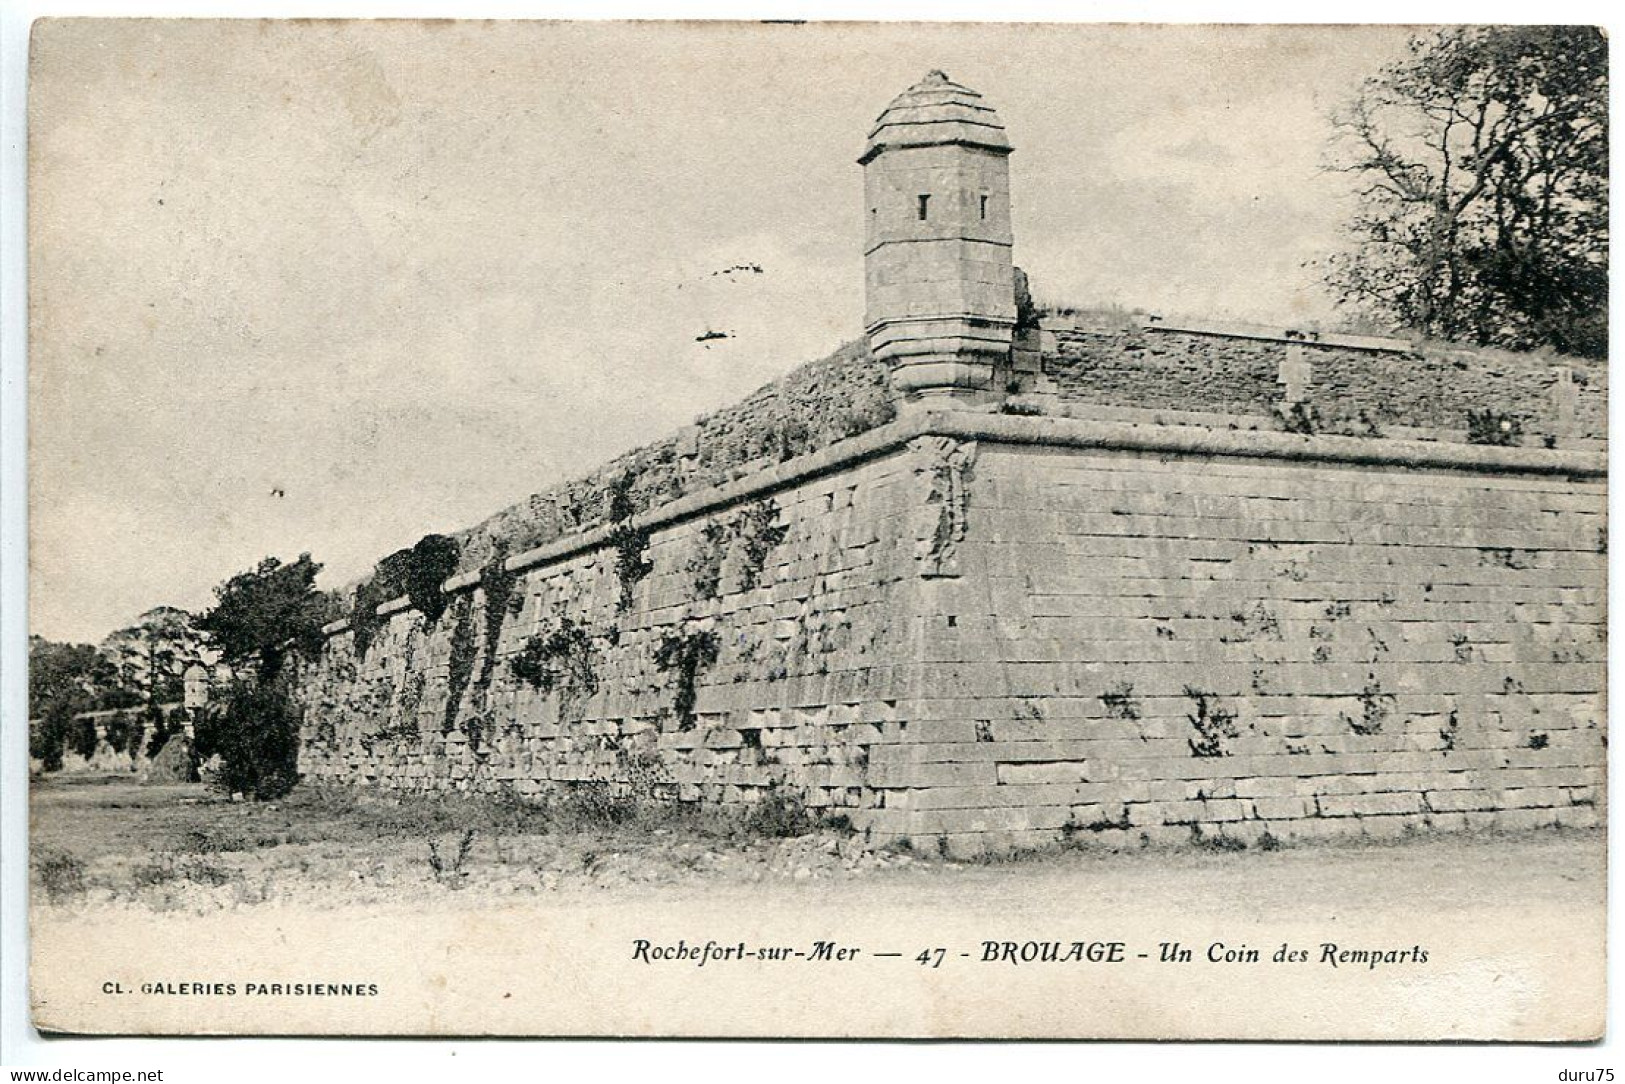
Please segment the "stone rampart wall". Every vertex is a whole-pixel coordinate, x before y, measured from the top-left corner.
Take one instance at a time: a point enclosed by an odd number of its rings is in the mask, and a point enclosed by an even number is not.
[[[1076,838],[1134,842],[1220,836],[1244,840],[1501,825],[1594,824],[1603,798],[1605,514],[1602,456],[1585,452],[950,413],[918,415],[657,508],[621,525],[581,531],[509,560],[512,585],[454,578],[452,605],[432,628],[399,601],[363,660],[342,623],[302,678],[307,717],[301,768],[311,778],[422,790],[511,788],[526,796],[594,780],[684,800],[746,803],[779,789],[845,814],[875,841],[902,838],[959,853]],[[626,593],[621,567],[649,564]],[[527,654],[542,688],[516,674]]]
[[[1217,325],[1209,328],[1074,317],[1045,317],[1038,342],[1045,385],[1056,406],[1116,407],[1148,414],[1162,411],[1230,415],[1280,427],[1283,413],[1296,401],[1313,408],[1313,428],[1324,432],[1466,441],[1469,411],[1510,419],[1521,431],[1518,441],[1532,446],[1587,447],[1606,439],[1607,371],[1605,363],[1459,346]]]
[[[932,580],[912,615],[921,641],[911,712],[920,740],[875,751],[876,780],[913,778],[872,822],[876,831],[945,838],[954,851],[1038,845],[1066,836],[1115,842],[1225,837],[1247,841],[1503,826],[1597,825],[1605,776],[1606,500],[1600,477],[1512,470],[1500,455],[1427,457],[1425,444],[1383,461],[1360,461],[1360,451],[1384,442],[1239,434],[1192,441],[1177,455],[1074,442],[1071,422],[989,418],[953,446],[968,480],[956,576]]]
[[[908,450],[861,438],[834,454],[816,455],[643,516],[627,529],[648,534],[638,556],[650,569],[624,593],[612,531],[604,527],[510,560],[518,578],[495,620],[489,591],[463,577],[451,606],[434,626],[399,605],[364,657],[356,658],[352,634],[337,630],[320,662],[303,673],[308,719],[301,768],[308,777],[374,783],[398,789],[512,790],[531,797],[557,784],[598,780],[650,788],[662,797],[723,803],[754,800],[783,785],[814,807],[855,808],[874,796],[864,789],[867,750],[900,730],[897,582],[913,574],[914,556],[896,521],[919,487]],[[540,683],[517,676],[512,663],[535,643]]]

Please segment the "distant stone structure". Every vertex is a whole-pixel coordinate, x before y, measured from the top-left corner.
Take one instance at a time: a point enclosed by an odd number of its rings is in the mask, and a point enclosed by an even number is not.
[[[870,838],[965,854],[1079,840],[1124,845],[1218,839],[1228,844],[1500,826],[1597,825],[1605,798],[1606,366],[1567,359],[1285,328],[1183,323],[1123,313],[1040,312],[1018,327],[1004,129],[975,93],[933,72],[880,114],[864,155],[868,337],[675,434],[462,533],[463,569],[445,584],[451,603],[433,624],[401,598],[383,604],[364,644],[347,620],[331,624],[322,656],[299,670],[305,718],[300,768],[308,778],[412,790],[510,791],[532,797],[591,782],[677,801],[741,805],[781,792],[848,819]]]

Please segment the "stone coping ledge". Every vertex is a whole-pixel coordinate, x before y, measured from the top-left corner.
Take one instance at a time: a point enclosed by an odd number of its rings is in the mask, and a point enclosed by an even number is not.
[[[1557,475],[1586,480],[1606,479],[1606,453],[1463,444],[1417,440],[1297,434],[1252,430],[1219,430],[1196,426],[1164,425],[1059,417],[1006,415],[970,410],[921,410],[870,431],[741,478],[688,495],[632,517],[634,529],[653,530],[758,497],[895,452],[919,437],[932,436],[1018,445],[1153,453],[1197,457],[1224,457],[1494,473]],[[514,573],[562,560],[608,545],[614,527],[605,524],[555,539],[509,558],[504,566]],[[481,574],[475,569],[447,579],[442,590],[452,594],[477,587]],[[409,608],[409,600],[402,596],[379,605],[377,614],[387,616]],[[348,618],[326,624],[322,632],[332,636],[350,628]]]
[[[1155,316],[1141,318],[1140,326],[1146,330],[1267,341],[1276,341],[1306,346],[1316,346],[1377,352],[1413,354],[1418,352],[1415,345],[1406,339],[1284,328],[1238,323],[1217,322],[1167,321]]]
[[[98,721],[116,716],[148,711],[148,705],[141,704],[123,708],[101,709],[75,713],[70,717],[75,720]],[[183,701],[170,701],[155,706],[160,713],[168,714],[183,708]],[[40,722],[39,718],[30,718],[30,723]]]

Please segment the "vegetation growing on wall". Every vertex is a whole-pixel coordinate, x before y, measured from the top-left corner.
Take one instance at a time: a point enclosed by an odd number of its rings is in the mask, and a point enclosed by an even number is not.
[[[632,520],[636,510],[631,496],[632,476],[627,473],[619,476],[610,486],[608,496],[608,515],[611,522],[609,541],[616,554],[615,569],[620,590],[617,602],[617,612],[625,612],[631,608],[633,592],[637,584],[653,570],[653,566],[646,556],[650,535],[648,529],[633,527]]]
[[[752,590],[757,585],[769,553],[782,543],[788,532],[788,526],[776,523],[780,511],[776,501],[769,497],[749,504],[741,511],[735,523],[735,531],[743,550],[740,566],[740,590]]]
[[[452,605],[455,615],[448,663],[447,694],[442,731],[447,734],[454,729],[461,702],[473,675],[477,652],[475,631],[472,616],[472,599],[466,594],[456,600]]]
[[[680,730],[692,730],[696,723],[695,707],[699,672],[715,663],[719,652],[719,640],[712,630],[692,630],[666,634],[658,646],[654,658],[655,664],[660,671],[677,674],[673,708]]]
[[[393,597],[379,581],[376,573],[356,587],[349,617],[353,650],[358,660],[365,658],[378,631],[388,620],[377,613],[378,607]]]
[[[722,568],[731,534],[730,525],[716,519],[707,521],[701,528],[696,547],[690,559],[686,569],[690,575],[695,599],[701,601],[717,598],[719,594]]]
[[[1228,756],[1229,752],[1225,745],[1226,740],[1239,737],[1234,711],[1222,706],[1213,695],[1191,686],[1186,686],[1184,694],[1194,702],[1195,711],[1186,717],[1196,736],[1187,740],[1193,756],[1201,758],[1214,758]]]
[[[1105,709],[1110,717],[1127,721],[1137,720],[1141,718],[1141,710],[1138,700],[1134,697],[1134,685],[1126,680],[1117,683],[1099,697]]]
[[[484,601],[484,651],[477,683],[482,703],[486,700],[494,669],[502,628],[509,613],[514,588],[520,578],[518,573],[507,569],[508,546],[499,540],[491,557],[481,569],[480,586]]]
[[[559,692],[561,716],[570,717],[575,707],[587,700],[597,691],[596,653],[592,639],[586,629],[563,617],[557,627],[546,633],[532,636],[509,663],[511,673],[518,679],[543,693]]]
[[[1357,719],[1345,716],[1351,731],[1356,734],[1366,736],[1379,733],[1384,722],[1392,710],[1395,699],[1393,695],[1385,692],[1374,674],[1371,674],[1359,697],[1362,707],[1361,716]]]
[[[400,588],[410,601],[412,607],[421,613],[429,625],[436,624],[448,605],[442,585],[456,572],[461,549],[456,540],[444,535],[430,534],[420,539],[411,549],[399,572]]]
[[[1313,404],[1303,401],[1295,401],[1288,404],[1276,407],[1276,412],[1282,426],[1286,432],[1302,435],[1312,435],[1320,430],[1320,421],[1317,410]]]
[[[456,571],[460,548],[455,539],[440,534],[428,534],[413,546],[391,553],[377,563],[371,576],[356,587],[349,616],[354,651],[358,660],[365,657],[379,630],[388,624],[388,618],[377,614],[378,607],[404,595],[413,609],[423,614],[427,624],[433,626],[443,614],[447,604],[443,585]]]
[[[1487,408],[1481,411],[1469,409],[1467,413],[1467,433],[1469,443],[1493,446],[1516,446],[1522,435],[1522,422],[1517,416]]]
[[[729,552],[736,547],[740,555],[738,570],[740,590],[752,590],[758,583],[768,556],[786,537],[789,527],[777,523],[780,511],[775,499],[766,498],[747,505],[727,520],[709,520],[701,529],[687,567],[692,580],[694,599],[702,601],[718,597],[721,589],[722,570]]]

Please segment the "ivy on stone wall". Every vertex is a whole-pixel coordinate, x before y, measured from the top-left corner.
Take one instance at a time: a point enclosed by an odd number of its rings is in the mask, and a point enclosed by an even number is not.
[[[714,519],[704,523],[696,540],[697,546],[688,563],[687,570],[692,578],[692,583],[695,600],[700,601],[718,598],[720,589],[721,572],[731,534],[730,525]]]
[[[493,675],[502,628],[509,613],[513,590],[520,577],[518,573],[506,568],[508,549],[506,543],[499,541],[495,547],[492,556],[481,569],[480,585],[484,601],[484,650],[477,685],[482,706],[486,700]]]
[[[455,615],[448,662],[447,695],[442,731],[447,734],[454,729],[461,702],[473,675],[477,651],[475,631],[472,616],[472,599],[464,594],[452,605]]]
[[[379,606],[405,594],[412,607],[422,613],[428,625],[436,624],[447,606],[442,584],[455,572],[459,555],[459,543],[447,536],[430,533],[412,547],[396,551],[379,561],[370,577],[356,587],[349,617],[356,659],[364,659],[378,631],[388,623],[388,618],[377,614]]]
[[[782,543],[788,532],[788,526],[777,523],[779,509],[775,500],[768,498],[750,504],[727,520],[710,520],[702,526],[686,569],[692,578],[693,596],[696,602],[719,598],[723,567],[730,549],[737,545],[741,555],[738,565],[740,590],[751,590],[757,585],[768,555]]]
[[[1240,737],[1234,711],[1223,706],[1214,695],[1188,685],[1183,693],[1194,702],[1195,711],[1186,717],[1196,736],[1187,740],[1193,756],[1200,758],[1216,758],[1229,756],[1226,740]]]
[[[696,724],[695,706],[697,699],[697,684],[699,672],[715,663],[719,653],[719,639],[712,630],[694,630],[665,635],[658,646],[654,658],[655,666],[663,672],[673,672],[677,675],[673,708],[681,731],[692,730]]]
[[[771,498],[765,498],[745,507],[736,522],[735,530],[743,549],[740,571],[740,588],[747,591],[755,588],[764,569],[767,555],[782,542],[788,533],[788,526],[776,523],[780,512],[777,502]]]
[[[427,623],[433,626],[445,611],[447,603],[443,588],[444,582],[456,573],[461,548],[456,540],[445,535],[429,534],[420,539],[412,548],[400,572],[400,587],[409,599],[412,607],[422,613]]]
[[[509,663],[510,671],[516,678],[545,693],[559,691],[561,716],[568,717],[574,708],[592,696],[599,689],[595,665],[596,653],[592,639],[586,629],[565,618],[549,633],[532,636]]]
[[[608,515],[611,522],[609,541],[616,554],[615,569],[620,589],[616,610],[623,613],[631,609],[634,587],[653,570],[653,564],[645,557],[651,533],[646,529],[634,527],[631,522],[636,510],[631,495],[632,477],[629,472],[619,476],[608,488]]]
[[[388,620],[378,614],[377,608],[392,596],[380,582],[376,573],[358,585],[354,594],[349,621],[352,633],[352,643],[355,655],[358,660],[365,658],[378,631]]]

